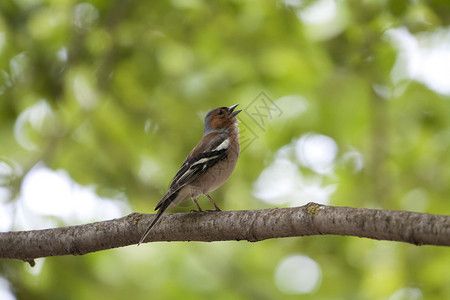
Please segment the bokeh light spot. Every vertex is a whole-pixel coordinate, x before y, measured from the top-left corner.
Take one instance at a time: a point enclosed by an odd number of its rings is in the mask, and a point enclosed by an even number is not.
[[[99,17],[99,13],[97,9],[92,4],[86,3],[80,3],[75,7],[74,16],[74,25],[81,29],[89,29],[96,21]]]
[[[277,267],[275,273],[275,282],[277,286],[283,293],[290,294],[303,294],[310,293],[316,290],[320,284],[322,277],[321,269],[317,262],[307,256],[301,255],[293,255],[283,260]]]
[[[297,158],[301,164],[320,174],[329,174],[333,171],[334,163],[338,150],[337,145],[333,139],[327,136],[322,135],[318,134],[314,134],[310,133],[303,136],[299,139],[296,145],[296,150]]]

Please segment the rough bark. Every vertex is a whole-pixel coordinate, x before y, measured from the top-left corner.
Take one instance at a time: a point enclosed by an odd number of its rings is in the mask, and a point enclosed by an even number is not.
[[[362,237],[380,240],[398,241],[418,245],[429,245],[450,246],[450,216],[416,213],[412,212],[329,206],[310,203],[302,207],[256,210],[166,214],[152,230],[145,242],[170,241],[195,241],[210,242],[214,241],[243,240],[255,242],[267,239],[316,235],[337,235]],[[122,218],[75,226],[39,230],[8,232],[0,233],[0,258],[20,259],[28,262],[33,266],[35,258],[62,255],[77,255],[136,244],[155,215],[133,213]]]

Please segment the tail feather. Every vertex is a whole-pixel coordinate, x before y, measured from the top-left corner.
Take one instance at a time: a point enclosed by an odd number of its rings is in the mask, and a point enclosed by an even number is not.
[[[170,205],[178,195],[178,191],[169,196],[169,197],[165,199],[163,198],[164,201],[160,201],[156,208],[156,209],[160,208],[159,209],[154,218],[152,222],[149,226],[145,232],[137,245],[139,246],[146,238],[148,235],[150,231],[159,220],[162,216],[163,213],[168,209]]]
[[[152,222],[147,229],[140,240],[138,244],[138,246],[145,240],[148,235],[150,231],[157,222],[158,222],[165,210],[166,209],[160,209],[155,216]]]

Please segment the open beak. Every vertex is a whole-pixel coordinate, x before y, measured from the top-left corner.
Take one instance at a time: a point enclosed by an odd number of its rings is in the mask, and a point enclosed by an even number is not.
[[[228,109],[229,116],[232,118],[232,117],[236,117],[242,110],[234,111],[235,109],[239,104],[235,104],[237,105],[230,106]]]

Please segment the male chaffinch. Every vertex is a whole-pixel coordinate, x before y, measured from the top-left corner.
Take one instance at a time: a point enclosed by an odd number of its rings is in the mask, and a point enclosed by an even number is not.
[[[223,107],[217,108],[208,112],[204,120],[204,129],[202,138],[189,154],[175,176],[166,195],[160,201],[156,206],[155,210],[159,209],[152,222],[147,229],[138,244],[139,245],[144,241],[152,228],[158,221],[164,212],[172,207],[192,198],[197,206],[199,211],[202,211],[196,199],[199,196],[203,194],[211,201],[217,211],[221,211],[209,194],[221,186],[229,177],[233,171],[237,162],[239,154],[239,131],[237,125],[238,121],[236,117],[242,110],[234,111],[238,105],[234,105],[230,107]]]

